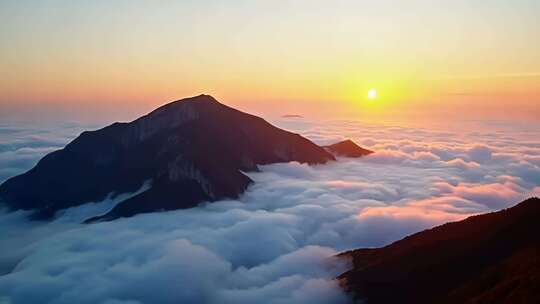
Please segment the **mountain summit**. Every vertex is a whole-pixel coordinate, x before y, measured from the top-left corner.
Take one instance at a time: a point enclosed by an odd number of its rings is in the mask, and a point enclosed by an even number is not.
[[[167,104],[142,117],[128,123],[116,123],[96,131],[86,131],[62,149],[48,154],[31,170],[8,180],[0,186],[0,201],[11,209],[35,209],[37,218],[50,218],[59,210],[89,202],[103,200],[107,195],[134,192],[147,181],[151,182],[150,189],[121,202],[112,210],[100,218],[107,220],[148,212],[192,207],[203,201],[213,201],[225,198],[237,198],[252,181],[242,172],[259,170],[257,165],[294,161],[312,164],[324,163],[335,158],[331,154],[302,136],[275,127],[261,118],[225,106],[209,95],[200,95]]]
[[[337,156],[342,156],[346,157],[357,158],[365,156],[373,153],[373,151],[363,148],[359,146],[351,140],[346,140],[330,145],[322,147],[331,153]]]

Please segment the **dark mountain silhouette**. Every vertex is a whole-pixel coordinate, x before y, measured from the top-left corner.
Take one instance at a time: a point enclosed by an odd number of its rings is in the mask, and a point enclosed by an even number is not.
[[[383,248],[355,250],[341,254],[353,258],[353,269],[343,274],[339,278],[344,288],[360,299],[364,299],[368,303],[540,303],[540,198],[531,198],[511,208],[497,212],[471,217],[459,222],[450,223],[412,235]]]
[[[312,164],[324,163],[335,158],[331,154],[302,136],[275,127],[258,117],[244,113],[224,105],[207,95],[201,95],[167,104],[136,120],[128,123],[116,123],[96,131],[84,132],[64,148],[46,155],[34,168],[23,174],[12,178],[0,185],[0,200],[11,209],[37,209],[36,218],[47,218],[53,216],[57,210],[93,201],[100,201],[112,192],[116,194],[136,191],[146,180],[152,180],[150,189],[120,203],[101,219],[112,219],[148,212],[192,207],[203,201],[212,201],[224,198],[237,198],[252,181],[241,171],[257,171],[257,165],[294,161]]]
[[[334,144],[323,147],[330,152],[336,156],[340,156],[351,157],[355,158],[365,156],[374,152],[363,148],[359,146],[351,140],[345,140]]]

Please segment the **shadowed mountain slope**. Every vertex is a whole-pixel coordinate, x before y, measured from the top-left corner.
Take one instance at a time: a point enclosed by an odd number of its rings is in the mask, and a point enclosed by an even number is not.
[[[511,208],[497,212],[471,217],[459,222],[450,223],[412,235],[383,248],[373,249],[362,249],[346,252],[340,255],[352,257],[354,268],[339,277],[342,286],[358,298],[370,303],[540,303],[540,222],[540,198],[531,198]]]
[[[136,120],[128,123],[115,123],[102,129],[83,133],[64,148],[46,155],[34,168],[25,173],[8,180],[0,186],[0,201],[11,209],[37,209],[36,217],[47,218],[53,216],[57,210],[93,201],[100,201],[112,192],[116,194],[136,191],[145,181],[151,180],[150,189],[120,203],[102,218],[107,219],[129,216],[139,213],[192,207],[203,201],[213,201],[225,198],[237,198],[252,181],[242,171],[256,171],[258,165],[294,161],[312,164],[324,163],[335,158],[331,154],[302,136],[275,127],[259,117],[247,114],[224,105],[207,95],[201,95],[167,104]]]

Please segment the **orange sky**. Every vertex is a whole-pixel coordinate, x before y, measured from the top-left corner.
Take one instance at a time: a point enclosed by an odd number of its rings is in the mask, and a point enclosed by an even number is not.
[[[296,114],[318,117],[355,117],[363,119],[382,119],[439,117],[506,118],[540,118],[540,12],[540,3],[532,0],[504,1],[434,1],[412,0],[407,2],[386,0],[369,3],[358,1],[234,1],[114,1],[43,1],[31,3],[12,0],[0,3],[0,16],[2,20],[0,54],[0,107],[3,117],[18,113],[23,116],[42,112],[101,117],[106,113],[119,119],[130,119],[168,101],[204,93],[211,94],[223,102],[255,113],[271,115]],[[377,100],[367,100],[367,90],[377,88]]]

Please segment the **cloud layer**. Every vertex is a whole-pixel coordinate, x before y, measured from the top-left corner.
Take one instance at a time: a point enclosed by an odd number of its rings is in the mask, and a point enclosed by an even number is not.
[[[81,219],[110,209],[117,202],[110,199],[67,210],[50,223],[30,222],[25,219],[26,212],[3,213],[0,217],[0,229],[10,232],[1,236],[0,247],[9,249],[0,254],[0,293],[8,303],[48,302],[53,303],[254,303],[346,303],[350,301],[332,279],[348,267],[347,262],[332,257],[337,252],[353,248],[382,246],[407,235],[438,224],[513,205],[527,196],[540,193],[540,139],[536,126],[487,126],[486,131],[476,127],[474,132],[450,131],[439,132],[425,129],[367,125],[348,121],[316,123],[296,119],[277,123],[287,128],[295,130],[322,144],[350,138],[377,153],[361,159],[343,159],[327,165],[311,166],[295,163],[264,166],[261,172],[249,174],[257,182],[238,200],[222,201],[187,210],[140,215],[132,218],[89,225],[79,225]],[[2,164],[20,164],[18,171],[31,167],[38,157],[26,159],[21,150],[28,146],[23,144],[17,148],[2,150],[14,153],[2,160]],[[28,141],[46,151],[63,142],[44,138],[41,146],[34,140]],[[3,142],[18,142],[20,132],[5,136]]]

